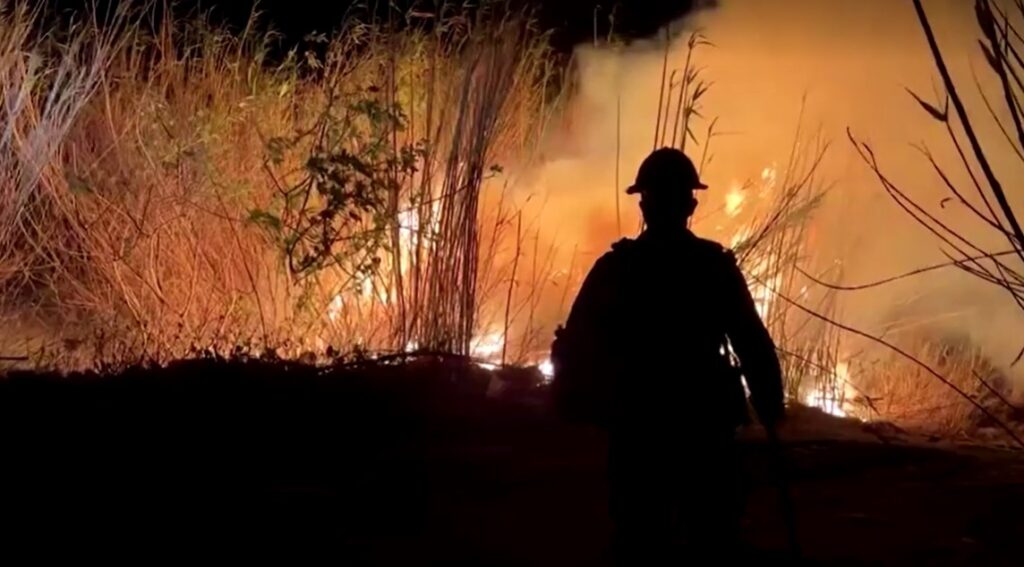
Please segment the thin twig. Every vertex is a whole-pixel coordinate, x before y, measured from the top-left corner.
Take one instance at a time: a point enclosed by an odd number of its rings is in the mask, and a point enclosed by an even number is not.
[[[878,287],[915,276],[950,267],[959,267],[960,260],[954,260],[928,266],[897,275],[859,285],[839,285],[826,282],[812,275],[799,266],[795,267],[796,271],[814,283],[826,288],[839,291],[859,291]],[[970,257],[969,260],[975,260],[1012,255],[1016,255],[1016,251],[1012,250],[991,254],[987,254]]]

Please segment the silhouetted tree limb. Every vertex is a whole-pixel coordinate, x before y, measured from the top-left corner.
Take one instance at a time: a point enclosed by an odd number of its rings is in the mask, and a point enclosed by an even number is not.
[[[1014,267],[1003,261],[1003,257],[1012,255],[1024,262],[1024,231],[984,148],[949,70],[921,0],[913,0],[916,13],[946,91],[946,99],[941,109],[925,101],[912,91],[907,90],[923,109],[936,120],[943,123],[962,165],[983,203],[985,211],[970,202],[927,148],[918,147],[950,193],[976,217],[1007,240],[1013,250],[1009,252],[989,253],[973,239],[936,217],[903,191],[883,173],[870,146],[857,140],[848,130],[849,139],[892,199],[913,219],[956,253],[943,252],[950,262],[931,266],[861,286],[825,286],[846,291],[875,287],[952,265],[985,282],[1002,288],[1008,292],[1016,305],[1024,312],[1024,276]],[[1024,68],[1024,61],[1014,41],[1024,44],[1024,39],[1010,20],[1010,15],[990,0],[975,0],[976,21],[984,38],[979,44],[989,66],[998,79],[1012,127],[1008,129],[999,118],[999,114],[983,90],[976,74],[974,78],[986,107],[1020,160],[1024,163],[1024,111],[1015,86],[1024,89],[1018,68]],[[970,147],[970,159],[952,126],[950,107],[958,120],[962,131]],[[1018,13],[1024,16],[1024,0],[1014,0]],[[982,180],[974,174],[975,166],[982,171]],[[1023,347],[1013,363],[1019,362],[1024,355]],[[813,282],[823,283],[805,273]]]
[[[920,0],[913,0],[918,17],[928,42],[932,55],[965,134],[969,141],[976,159],[983,172],[991,190],[1013,232],[1016,243],[1010,242],[1020,251],[1024,246],[1024,232],[1006,196],[1002,184],[996,175],[979,140],[967,111],[948,69],[927,15]],[[992,67],[1002,82],[1008,105],[1020,138],[1024,144],[1024,131],[1012,90],[1008,82],[1001,50],[993,49],[997,64]],[[995,37],[994,24],[988,0],[978,0],[976,6],[980,26],[990,41]],[[1024,262],[1024,250],[1019,255]]]

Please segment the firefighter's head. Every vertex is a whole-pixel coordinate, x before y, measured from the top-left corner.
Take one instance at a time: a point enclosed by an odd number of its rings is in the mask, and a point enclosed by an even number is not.
[[[694,163],[681,151],[673,148],[662,148],[652,153],[640,166],[635,183],[627,189],[627,194],[637,194],[641,195],[640,206],[645,222],[652,230],[685,226],[687,220],[694,212],[698,204],[693,191],[707,189],[707,185],[701,182]]]

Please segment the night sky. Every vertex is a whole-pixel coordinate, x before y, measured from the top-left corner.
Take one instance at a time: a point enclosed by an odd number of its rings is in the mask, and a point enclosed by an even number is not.
[[[693,9],[694,5],[712,3],[707,0],[641,0],[627,1],[601,0],[510,0],[513,5],[525,4],[535,8],[541,27],[554,31],[553,42],[557,49],[566,51],[574,45],[592,39],[594,32],[595,9],[597,16],[598,32],[603,36],[607,35],[611,23],[608,19],[614,8],[614,29],[619,36],[629,38],[650,36],[666,23],[675,20]],[[180,0],[174,4],[181,14],[196,9],[210,11],[214,19],[235,26],[244,24],[254,4],[258,6],[274,29],[282,33],[286,44],[295,44],[311,31],[328,31],[336,26],[354,5],[379,5],[378,12],[384,12],[388,3],[382,0],[340,0],[329,2],[317,0],[226,0],[218,2],[214,0]],[[49,4],[58,12],[68,13],[92,4],[96,0],[49,0]],[[395,0],[398,5],[411,5],[411,1]],[[432,4],[429,0],[418,4]],[[117,0],[106,0],[110,5]]]

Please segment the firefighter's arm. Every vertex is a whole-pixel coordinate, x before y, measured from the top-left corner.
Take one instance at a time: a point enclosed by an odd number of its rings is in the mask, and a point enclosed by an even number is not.
[[[610,254],[599,258],[585,279],[573,304],[565,328],[576,330],[594,331],[604,328],[608,308],[614,299],[613,268],[613,259]]]
[[[610,259],[607,255],[596,263],[586,278],[574,302],[565,327],[557,330],[551,353],[555,373],[552,396],[557,411],[564,417],[572,421],[580,421],[603,425],[608,416],[608,400],[602,397],[606,392],[598,387],[607,367],[606,360],[609,332],[609,308],[614,298],[613,270]]]
[[[785,416],[782,375],[775,345],[757,310],[745,278],[731,253],[727,253],[726,274],[727,334],[734,350],[741,363],[741,367],[751,393],[751,401],[760,421],[769,428],[773,427]]]

